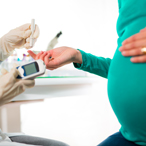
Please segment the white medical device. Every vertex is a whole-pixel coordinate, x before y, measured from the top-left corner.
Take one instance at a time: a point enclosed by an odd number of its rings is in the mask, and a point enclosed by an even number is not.
[[[16,77],[19,79],[33,79],[44,74],[46,69],[45,63],[41,60],[34,60],[36,61],[32,61],[28,63],[17,67],[18,70],[20,74]]]
[[[31,22],[31,29],[32,33],[30,37],[30,47],[33,47],[34,43],[34,38],[33,37],[35,29],[35,19],[32,19]]]

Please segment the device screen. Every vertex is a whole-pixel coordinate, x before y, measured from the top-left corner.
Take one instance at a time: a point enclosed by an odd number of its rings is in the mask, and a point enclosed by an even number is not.
[[[38,67],[37,63],[30,63],[32,64],[25,65],[24,68],[26,76],[34,73],[38,72]]]

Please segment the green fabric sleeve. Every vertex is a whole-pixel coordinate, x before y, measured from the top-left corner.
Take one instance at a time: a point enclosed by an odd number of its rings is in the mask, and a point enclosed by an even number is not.
[[[84,51],[77,49],[81,52],[82,58],[82,64],[74,63],[73,64],[75,68],[86,71],[90,73],[92,73],[98,75],[102,77],[107,78],[108,74],[109,67],[110,65],[111,59],[109,58],[98,57],[89,53],[85,53]]]

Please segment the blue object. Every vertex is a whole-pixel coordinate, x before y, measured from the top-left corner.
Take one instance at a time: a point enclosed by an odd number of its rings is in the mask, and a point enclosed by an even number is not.
[[[127,140],[122,136],[121,132],[118,132],[110,136],[98,145],[96,146],[140,146],[138,145],[133,142]]]

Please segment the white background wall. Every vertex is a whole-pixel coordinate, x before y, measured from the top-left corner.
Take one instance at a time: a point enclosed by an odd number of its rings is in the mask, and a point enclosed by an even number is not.
[[[26,1],[18,0],[1,0],[1,9],[0,7],[1,21],[0,28],[1,36],[8,32],[9,30],[26,23],[29,23],[33,17],[40,28],[40,36],[34,48],[36,50],[45,50],[49,41],[60,31],[64,32],[60,38],[57,46],[68,46],[81,49],[85,51],[99,56],[110,57],[112,58],[117,45],[116,22],[118,15],[118,4],[116,0],[36,0],[24,0]],[[106,84],[108,80],[100,78],[98,84],[93,85],[91,96],[55,98],[48,99],[43,103],[39,103],[24,105],[21,107],[22,119],[22,131],[26,133],[26,134],[38,136],[55,139],[66,142],[72,146],[94,146],[111,134],[119,130],[120,127],[108,101]]]
[[[1,26],[0,28],[1,36],[8,32],[9,30],[19,26],[26,23],[30,23],[32,18],[36,19],[36,24],[38,24],[40,28],[40,36],[34,48],[32,49],[39,50],[45,50],[49,42],[60,30],[64,34],[60,37],[59,42],[57,46],[68,46],[76,48],[79,48],[83,50],[94,54],[103,56],[108,57],[112,57],[114,52],[116,48],[116,37],[117,39],[116,30],[116,21],[118,14],[118,4],[116,0],[36,0],[24,0],[26,1],[18,0],[7,0],[3,1],[1,0],[1,6],[0,10],[1,18]]]

